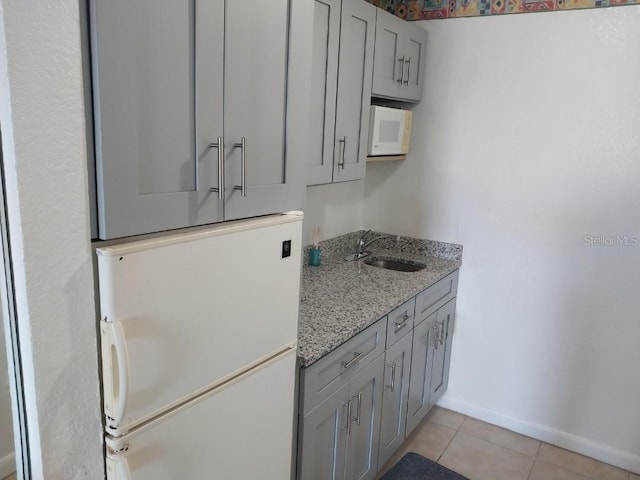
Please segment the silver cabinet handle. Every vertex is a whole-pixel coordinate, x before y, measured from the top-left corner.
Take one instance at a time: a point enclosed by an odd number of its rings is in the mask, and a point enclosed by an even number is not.
[[[343,407],[347,407],[347,419],[346,426],[342,426],[340,427],[341,429],[346,431],[348,436],[349,434],[350,436],[351,415],[351,410],[352,400],[350,400],[346,403],[343,403]]]
[[[439,330],[438,326],[435,322],[434,324],[431,328],[432,334],[433,340],[432,338],[434,348],[437,350],[438,348],[438,340]]]
[[[224,186],[225,179],[224,178],[224,142],[222,137],[218,137],[216,143],[210,143],[209,146],[211,148],[216,148],[218,151],[218,188],[210,188],[210,192],[218,192],[218,200],[223,200],[225,195]]]
[[[241,142],[233,144],[235,148],[241,148],[241,185],[234,186],[234,190],[240,190],[242,198],[247,196],[246,165],[246,137],[241,137]]]
[[[401,73],[400,71],[400,78],[396,81],[400,84],[402,84],[404,80],[404,72],[405,56],[402,56],[401,58],[396,61],[400,64]]]
[[[339,143],[342,144],[342,155],[341,157],[342,161],[340,161],[340,156],[339,159],[338,165],[343,169],[345,168],[345,155],[347,138],[345,135],[343,138],[339,140]]]
[[[355,421],[358,426],[360,425],[360,418],[361,408],[362,394],[360,391],[357,395],[352,395],[353,399],[356,399],[358,407],[357,408],[357,416],[352,418],[352,421]]]
[[[440,322],[439,329],[439,341],[440,345],[443,345],[444,344],[445,334],[445,324],[444,320]]]
[[[354,356],[349,362],[343,361],[341,364],[345,370],[348,369],[357,363],[365,354],[365,352],[354,352]]]
[[[407,78],[408,79],[404,80],[404,84],[408,86],[409,85],[410,75],[411,59],[409,56],[408,60],[405,61],[405,64],[407,64]],[[403,77],[404,79],[404,76]]]
[[[393,393],[395,389],[395,378],[396,368],[396,364],[395,362],[391,363],[393,364],[387,365],[387,367],[391,368],[391,382],[389,387],[388,387],[391,393],[392,392]]]
[[[395,334],[407,325],[407,321],[411,318],[406,312],[402,320],[402,321],[394,323],[395,329]]]

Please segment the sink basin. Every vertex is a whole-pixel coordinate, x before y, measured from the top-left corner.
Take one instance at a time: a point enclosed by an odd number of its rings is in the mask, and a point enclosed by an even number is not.
[[[376,257],[365,260],[365,264],[372,266],[386,269],[391,270],[405,272],[415,272],[424,269],[427,265],[420,263],[416,262],[412,262],[402,259],[389,259],[375,258]]]

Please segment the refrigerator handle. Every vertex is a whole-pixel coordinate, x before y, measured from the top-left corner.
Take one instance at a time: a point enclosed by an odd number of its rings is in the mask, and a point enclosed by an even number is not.
[[[127,459],[124,455],[112,454],[107,456],[107,480],[131,480],[132,478]]]
[[[101,321],[102,338],[103,346],[103,365],[108,365],[109,369],[103,368],[105,375],[103,375],[105,398],[105,412],[110,419],[112,426],[118,426],[123,422],[125,414],[129,386],[128,355],[125,337],[121,322],[115,321]]]

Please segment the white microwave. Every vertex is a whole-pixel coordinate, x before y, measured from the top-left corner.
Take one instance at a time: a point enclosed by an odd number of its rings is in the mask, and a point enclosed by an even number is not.
[[[368,151],[368,156],[393,155],[406,154],[408,152],[411,134],[412,112],[407,110],[377,106],[371,106]]]

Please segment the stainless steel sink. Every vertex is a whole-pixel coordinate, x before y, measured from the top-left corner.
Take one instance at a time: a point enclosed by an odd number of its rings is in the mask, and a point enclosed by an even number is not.
[[[406,260],[402,259],[387,259],[377,258],[373,257],[364,261],[367,265],[396,271],[407,272],[415,272],[424,269],[427,265],[417,262],[410,262]]]

